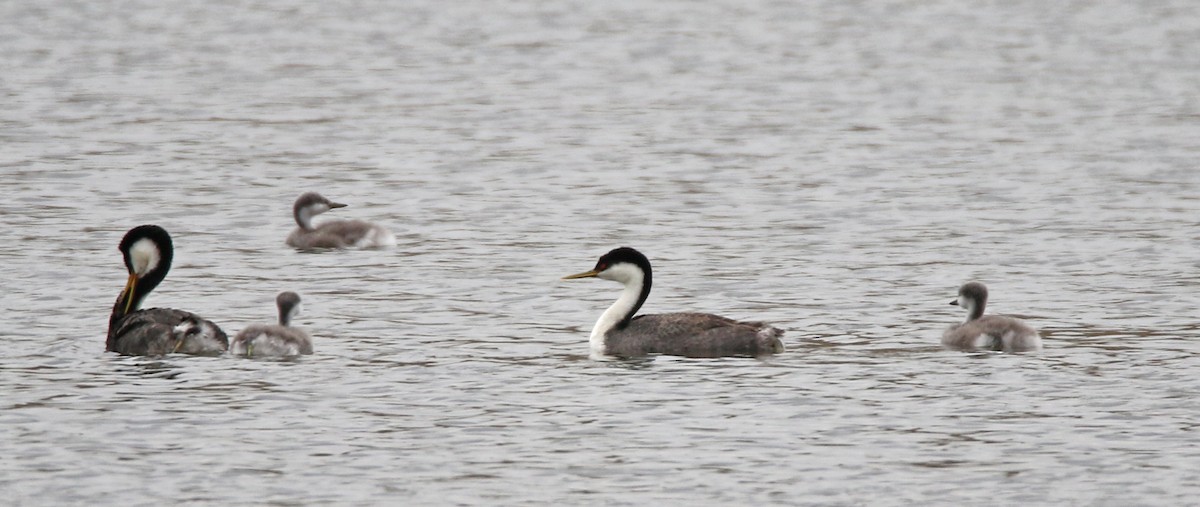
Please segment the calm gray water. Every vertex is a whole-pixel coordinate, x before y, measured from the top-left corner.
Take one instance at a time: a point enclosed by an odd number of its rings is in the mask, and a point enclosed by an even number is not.
[[[1200,254],[1200,8],[1192,1],[1004,2],[967,1],[459,2],[87,2],[0,2],[0,274],[5,288],[0,316],[0,494],[8,505],[375,505],[1183,505],[1200,496]],[[298,323],[315,335],[317,354],[292,361],[122,357],[103,351],[108,312],[126,277],[116,245],[127,228],[157,222],[175,235],[176,265],[147,305],[183,308],[211,318],[231,332],[273,318],[276,292],[298,290],[307,302]],[[786,329],[787,353],[768,359],[597,361],[588,358],[587,332],[620,287],[601,280],[558,281],[620,244],[637,247],[655,261],[655,289],[644,311],[706,311],[773,322]],[[970,278],[990,284],[993,311],[1020,316],[1044,331],[1046,351],[1034,354],[961,353],[939,348],[940,332],[963,315],[947,304]],[[330,215],[379,221],[396,231],[400,245],[388,250],[304,254],[285,248],[292,199],[308,189],[351,205]]]

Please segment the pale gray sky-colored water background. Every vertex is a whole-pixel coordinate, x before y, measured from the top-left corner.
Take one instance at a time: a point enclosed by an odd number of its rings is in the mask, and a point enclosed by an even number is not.
[[[0,324],[0,494],[9,505],[376,505],[1183,505],[1200,496],[1200,253],[1200,7],[1191,1],[1081,2],[673,2],[83,2],[0,2],[0,274],[5,286]],[[126,278],[116,246],[125,230],[142,223],[159,223],[175,236],[176,265],[147,305],[183,308],[213,319],[230,332],[274,318],[274,293],[293,289],[306,297],[299,323],[316,337],[316,354],[289,362],[187,357],[131,358],[103,352],[107,315]],[[620,244],[637,247],[654,261],[656,286],[644,311],[706,311],[783,326],[787,353],[768,359],[594,361],[587,358],[587,333],[620,287],[600,280],[558,281]],[[1018,315],[1044,331],[1046,351],[1014,355],[942,351],[937,337],[962,315],[946,304],[969,278],[990,284],[993,312]],[[386,223],[400,238],[395,249],[304,254],[286,248],[292,199],[310,189],[351,205],[331,214]]]

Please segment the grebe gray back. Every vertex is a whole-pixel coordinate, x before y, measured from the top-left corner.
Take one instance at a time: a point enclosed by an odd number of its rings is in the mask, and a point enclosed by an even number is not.
[[[625,287],[619,299],[597,320],[589,339],[592,354],[631,357],[659,354],[693,357],[755,356],[783,352],[782,330],[761,322],[742,322],[715,315],[700,313],[672,313],[634,316],[649,295],[652,284],[652,271],[648,259],[634,248],[620,247],[600,257],[593,270],[564,277],[563,280],[594,277],[621,282]]]
[[[359,248],[375,248],[395,245],[395,238],[388,230],[381,226],[360,220],[328,220],[315,227],[312,224],[312,218],[331,209],[344,207],[348,205],[331,201],[316,192],[307,192],[298,197],[294,204],[293,211],[294,219],[298,226],[289,236],[286,241],[288,245],[298,249]]]
[[[106,344],[107,350],[127,355],[162,355],[171,353],[216,354],[227,350],[228,340],[226,334],[214,323],[189,312],[165,308],[139,309],[143,300],[167,275],[173,259],[173,243],[167,231],[155,225],[142,225],[128,231],[119,245],[129,274],[127,284],[114,305],[110,319]]]
[[[279,315],[278,325],[264,325],[258,324],[249,326],[237,334],[230,347],[230,353],[250,357],[279,356],[290,356],[314,353],[311,339],[305,331],[290,326],[291,319],[300,312],[301,304],[300,296],[294,292],[287,291],[279,293],[276,300]]]
[[[987,286],[978,282],[968,282],[960,288],[958,298],[949,304],[961,306],[969,313],[964,323],[956,325],[945,331],[942,337],[942,344],[948,347],[966,350],[993,350],[1009,352],[1036,351],[1042,348],[1041,338],[1036,330],[1015,318],[996,315],[983,316],[988,297]]]

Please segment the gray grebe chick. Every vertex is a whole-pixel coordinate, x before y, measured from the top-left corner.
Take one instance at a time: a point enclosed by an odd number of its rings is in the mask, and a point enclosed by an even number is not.
[[[346,207],[348,205],[331,201],[315,192],[307,192],[298,197],[294,204],[293,211],[294,219],[298,226],[289,236],[286,241],[289,246],[300,249],[376,248],[396,245],[396,241],[393,235],[382,226],[361,220],[328,220],[314,227],[311,221],[314,217],[331,209]]]
[[[279,315],[278,325],[252,325],[239,332],[231,344],[230,349],[231,354],[249,357],[284,356],[292,356],[313,353],[312,341],[308,334],[302,330],[290,326],[291,319],[301,311],[301,297],[294,292],[286,291],[280,293],[276,299]]]
[[[106,349],[126,355],[143,355],[152,356],[179,353],[206,355],[219,354],[227,349],[228,341],[226,334],[214,323],[189,312],[164,308],[140,309],[143,300],[167,275],[173,259],[173,243],[167,231],[155,225],[142,225],[128,231],[118,246],[129,274],[127,283],[113,307],[108,330]]]
[[[949,304],[961,306],[969,313],[966,321],[945,331],[942,337],[942,344],[948,347],[966,350],[993,350],[1009,352],[1034,351],[1041,350],[1042,346],[1041,339],[1037,331],[1016,318],[996,315],[983,316],[988,297],[988,291],[984,284],[977,282],[968,282],[960,288],[958,298]]]
[[[648,297],[652,284],[652,271],[648,259],[634,248],[620,247],[600,257],[593,270],[564,277],[563,280],[593,277],[620,282],[625,286],[619,299],[596,321],[589,340],[593,356],[608,355],[622,357],[634,357],[657,354],[692,357],[757,356],[783,352],[782,330],[761,322],[742,322],[711,314],[697,313],[679,313],[635,315]]]

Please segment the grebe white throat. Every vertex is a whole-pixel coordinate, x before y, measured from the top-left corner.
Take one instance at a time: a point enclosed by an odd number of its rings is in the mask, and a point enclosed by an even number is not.
[[[959,295],[957,301],[959,306],[965,310],[967,314],[965,322],[970,322],[973,318],[977,302],[975,299],[966,297],[965,295]]]
[[[313,228],[311,222],[314,217],[330,210],[330,206],[324,203],[313,203],[300,209],[297,217],[301,223],[303,229],[310,230]]]
[[[622,294],[601,316],[597,321],[590,336],[589,341],[592,353],[601,355],[606,353],[604,341],[606,334],[627,317],[639,300],[644,283],[644,272],[637,266],[630,263],[618,263],[597,274],[598,278],[620,282],[625,285]]]

